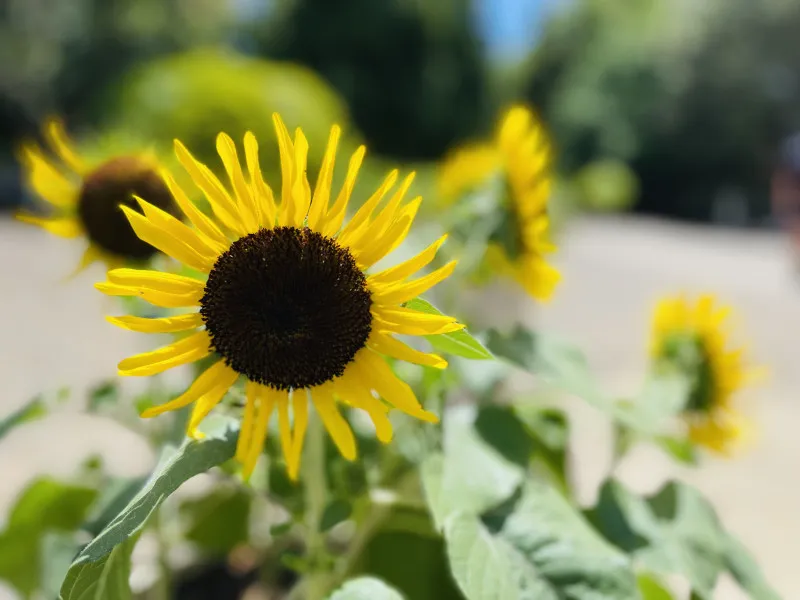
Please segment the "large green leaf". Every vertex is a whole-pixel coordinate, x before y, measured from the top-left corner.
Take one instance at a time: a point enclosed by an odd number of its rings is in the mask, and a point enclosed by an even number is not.
[[[16,427],[22,424],[45,416],[47,412],[46,405],[41,397],[36,397],[25,404],[20,408],[9,415],[0,420],[0,440]]]
[[[449,409],[445,420],[443,453],[435,453],[428,457],[421,467],[421,476],[427,502],[437,528],[441,529],[447,516],[455,510],[477,515],[500,503],[512,495],[522,481],[524,470],[520,465],[512,463],[483,439],[474,427],[476,413],[472,406],[460,406]]]
[[[0,535],[0,578],[7,581],[26,598],[39,587],[41,578],[41,557],[43,553],[43,540],[48,532],[73,532],[78,529],[97,493],[94,489],[63,483],[44,477],[32,483],[20,496],[11,511],[6,528]]]
[[[74,566],[88,562],[96,562],[111,552],[114,548],[139,531],[158,506],[183,483],[196,475],[204,472],[230,459],[234,454],[238,431],[238,421],[214,416],[205,420],[203,428],[206,437],[201,440],[187,440],[177,449],[167,449],[155,470],[142,489],[128,504],[83,550],[76,559]]]
[[[442,352],[451,354],[474,360],[486,360],[494,358],[491,353],[476,339],[464,329],[459,331],[443,334],[425,336],[433,347]],[[423,298],[416,298],[406,304],[407,308],[434,315],[444,314]]]
[[[688,393],[688,381],[673,371],[655,372],[648,377],[642,390],[633,402],[620,402],[606,396],[592,374],[585,356],[579,348],[559,338],[518,326],[507,335],[491,329],[486,345],[494,355],[536,376],[539,381],[559,390],[578,397],[602,411],[618,422],[644,435],[651,436],[659,432],[667,419],[673,416],[681,409]]]
[[[240,486],[230,486],[220,485],[209,493],[198,498],[185,501],[180,505],[180,513],[189,523],[184,537],[196,544],[204,551],[213,555],[224,556],[236,546],[246,542],[248,538],[252,495]]]
[[[654,573],[683,575],[691,583],[695,597],[711,599],[719,575],[728,568],[754,600],[773,600],[779,597],[767,584],[758,568],[742,546],[724,530],[712,506],[697,490],[683,483],[670,482],[651,497],[636,496],[617,481],[609,481],[604,484],[597,504],[589,513],[590,518],[607,539],[631,555],[639,565]]]
[[[59,600],[131,600],[133,596],[129,582],[131,567],[131,554],[139,535],[133,535],[113,548],[111,552],[95,562],[85,562],[73,563],[68,572],[61,589]]]
[[[329,596],[329,600],[404,600],[404,597],[396,590],[379,579],[372,577],[360,577],[346,582],[339,589]]]
[[[639,593],[629,559],[600,536],[573,506],[551,487],[540,482],[532,481],[526,484],[520,501],[499,529],[497,535],[536,569],[539,577],[547,583],[559,599],[578,600],[592,599],[615,600],[639,599]]]

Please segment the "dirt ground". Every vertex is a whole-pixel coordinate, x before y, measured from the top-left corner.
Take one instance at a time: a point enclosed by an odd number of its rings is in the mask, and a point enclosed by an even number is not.
[[[771,369],[770,380],[741,398],[759,424],[761,434],[756,446],[735,461],[708,460],[700,470],[677,469],[655,449],[641,448],[620,469],[621,476],[640,491],[653,490],[668,476],[679,476],[701,487],[714,501],[725,523],[744,540],[761,562],[768,577],[786,599],[800,598],[800,572],[795,565],[800,554],[800,480],[795,476],[800,465],[800,408],[794,390],[800,389],[800,371],[795,340],[800,331],[800,273],[793,270],[784,241],[776,234],[716,230],[630,218],[615,218],[574,222],[565,238],[558,258],[565,280],[555,299],[544,308],[521,306],[500,291],[496,308],[506,302],[542,327],[570,337],[586,349],[592,367],[610,391],[624,392],[634,390],[642,370],[650,308],[661,293],[713,291],[737,307],[754,358]],[[112,312],[114,307],[90,286],[103,276],[98,268],[64,283],[79,254],[79,248],[7,219],[0,219],[0,336],[2,342],[0,416],[12,411],[36,393],[68,385],[80,390],[113,372],[119,359],[141,348],[142,339],[108,325],[98,314]],[[153,459],[136,436],[106,421],[81,415],[67,407],[50,417],[9,435],[0,445],[0,515],[4,515],[20,488],[36,473],[69,474],[83,457],[101,451],[109,468],[121,473],[145,472]],[[607,467],[607,457],[593,450],[606,441],[609,432],[594,410],[575,403],[575,437],[582,498],[590,502]],[[721,600],[745,598],[724,581],[715,595]],[[12,597],[0,587],[0,600]]]

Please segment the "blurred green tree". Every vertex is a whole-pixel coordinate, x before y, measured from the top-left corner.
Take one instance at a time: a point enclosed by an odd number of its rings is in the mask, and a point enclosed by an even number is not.
[[[452,145],[473,134],[483,123],[486,113],[485,75],[479,42],[471,26],[469,0],[440,0],[434,3],[420,0],[295,0],[283,4],[275,13],[255,27],[253,34],[260,52],[279,59],[297,61],[319,71],[343,96],[349,105],[354,122],[363,133],[371,150],[391,156],[413,159],[436,158]]]
[[[561,149],[562,166],[570,172],[596,159],[609,157],[630,162],[642,184],[638,210],[697,220],[710,220],[729,198],[752,219],[762,217],[768,209],[766,184],[778,140],[800,124],[800,65],[800,6],[789,0],[756,3],[749,0],[585,0],[552,21],[527,67],[524,93],[541,111]]]

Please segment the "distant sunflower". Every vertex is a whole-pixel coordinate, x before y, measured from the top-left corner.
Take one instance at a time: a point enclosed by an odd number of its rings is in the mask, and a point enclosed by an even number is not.
[[[422,199],[403,204],[414,175],[408,175],[380,209],[381,200],[395,187],[399,172],[393,170],[347,224],[346,210],[365,152],[363,145],[352,155],[342,189],[331,204],[332,179],[340,129],[333,126],[313,195],[306,174],[308,143],[298,127],[293,141],[278,114],[273,117],[281,159],[282,185],[278,199],[260,174],[257,139],[248,131],[243,140],[248,176],[244,175],[233,139],[220,133],[216,146],[230,181],[232,193],[177,140],[176,156],[211,204],[214,219],[200,213],[168,174],[165,180],[192,226],[185,224],[144,200],[138,200],[144,214],[123,208],[138,236],[200,273],[208,274],[205,280],[148,270],[119,269],[108,272],[108,281],[95,286],[108,295],[138,296],[160,307],[199,307],[183,315],[154,319],[126,316],[108,318],[111,322],[126,329],[150,333],[197,331],[168,346],[123,360],[119,365],[120,375],[148,376],[213,355],[218,359],[179,398],[144,411],[145,418],[194,404],[188,427],[190,436],[198,436],[197,426],[241,376],[244,380],[246,401],[236,456],[248,478],[262,449],[272,413],[277,410],[280,438],[290,477],[297,478],[309,407],[313,406],[343,456],[351,461],[357,455],[354,435],[339,411],[339,403],[365,410],[375,424],[378,439],[387,444],[393,435],[387,412],[391,406],[423,421],[436,422],[438,417],[424,410],[409,386],[394,375],[384,356],[441,369],[448,363],[440,357],[411,348],[393,335],[428,335],[455,331],[464,327],[451,317],[420,313],[403,305],[453,273],[454,261],[417,279],[409,278],[432,261],[446,235],[409,260],[371,275],[365,271],[404,241]]]
[[[530,110],[520,105],[508,110],[501,122],[493,142],[468,145],[454,151],[441,167],[438,180],[439,198],[449,205],[468,193],[490,184],[499,176],[504,194],[506,218],[499,234],[487,251],[487,260],[498,270],[514,277],[532,297],[544,301],[551,296],[560,278],[559,271],[546,261],[546,256],[557,249],[549,238],[550,226],[547,208],[551,185],[550,168],[550,148],[540,125]]]
[[[731,405],[734,394],[752,379],[757,370],[745,364],[744,353],[742,348],[728,349],[728,330],[726,323],[731,308],[717,305],[713,295],[701,295],[694,305],[682,297],[663,298],[656,306],[652,325],[651,352],[654,359],[668,362],[691,376],[693,382],[683,416],[688,428],[690,439],[720,454],[729,454],[748,437],[751,430],[750,423]]]
[[[135,208],[134,194],[146,198],[154,205],[170,214],[177,215],[177,207],[159,172],[159,163],[151,152],[111,156],[101,161],[90,163],[76,152],[66,134],[62,122],[52,118],[45,123],[44,134],[54,156],[47,156],[40,146],[32,142],[24,143],[20,150],[20,158],[28,184],[34,192],[53,207],[53,215],[40,216],[23,212],[17,215],[20,220],[37,225],[55,235],[66,238],[85,238],[88,244],[80,263],[80,269],[97,260],[103,261],[110,267],[145,261],[157,253],[156,249],[136,236],[119,205]]]

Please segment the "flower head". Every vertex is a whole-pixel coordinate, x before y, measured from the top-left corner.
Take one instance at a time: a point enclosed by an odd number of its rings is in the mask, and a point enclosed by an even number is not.
[[[550,225],[547,208],[551,185],[550,172],[550,148],[540,125],[530,110],[522,106],[514,106],[505,114],[491,143],[472,144],[456,150],[441,166],[438,182],[439,197],[449,205],[470,193],[490,185],[498,185],[504,217],[487,251],[487,259],[494,269],[514,277],[532,297],[544,301],[551,296],[560,278],[560,274],[545,258],[557,249],[549,239]]]
[[[134,195],[148,198],[151,203],[169,214],[177,214],[177,206],[159,173],[159,164],[151,153],[109,156],[92,164],[77,153],[68,139],[61,122],[52,118],[46,124],[44,132],[54,157],[50,157],[35,143],[24,143],[21,149],[20,156],[28,184],[35,193],[51,205],[55,214],[45,217],[24,213],[17,215],[20,220],[40,226],[51,233],[66,238],[84,237],[88,243],[80,266],[84,267],[95,260],[103,260],[110,266],[118,266],[127,262],[141,262],[150,258],[158,251],[135,234],[120,206],[135,207]]]
[[[282,185],[275,195],[261,175],[256,137],[249,133],[243,138],[247,176],[243,171],[233,139],[220,133],[216,145],[229,179],[228,189],[177,140],[176,156],[212,205],[213,219],[200,212],[168,174],[164,178],[190,224],[185,224],[141,198],[143,215],[125,206],[124,210],[138,236],[203,275],[203,279],[147,270],[120,269],[108,271],[108,281],[96,286],[107,295],[139,296],[158,306],[191,309],[178,316],[150,319],[127,316],[108,319],[118,326],[140,332],[192,332],[166,347],[122,360],[119,366],[120,375],[147,376],[214,355],[217,359],[180,397],[142,413],[145,418],[194,404],[188,434],[198,436],[197,426],[238,380],[244,380],[246,401],[236,455],[247,478],[261,453],[272,413],[276,413],[281,444],[291,478],[297,477],[310,405],[316,410],[344,458],[356,457],[355,437],[340,411],[341,404],[365,410],[374,422],[379,440],[387,443],[393,435],[387,412],[393,407],[421,420],[435,422],[437,417],[423,409],[409,386],[395,376],[383,356],[441,369],[447,365],[441,357],[416,350],[393,336],[441,334],[463,328],[452,317],[424,314],[403,305],[452,274],[455,262],[412,280],[413,275],[432,261],[444,237],[408,261],[372,274],[368,269],[398,246],[407,235],[422,199],[404,202],[414,173],[397,185],[398,173],[394,170],[348,222],[344,222],[347,207],[365,151],[362,146],[352,155],[341,192],[332,198],[332,178],[340,130],[334,125],[313,193],[306,175],[307,141],[299,128],[292,139],[279,116],[273,115],[281,158]]]
[[[727,320],[730,314],[728,307],[718,305],[713,295],[701,295],[694,304],[681,297],[663,298],[655,307],[651,341],[651,353],[654,360],[666,362],[690,377],[691,386],[683,414],[692,440],[718,453],[728,454],[750,434],[749,422],[731,405],[734,394],[752,379],[755,369],[746,366],[743,348],[728,348],[728,334]]]

